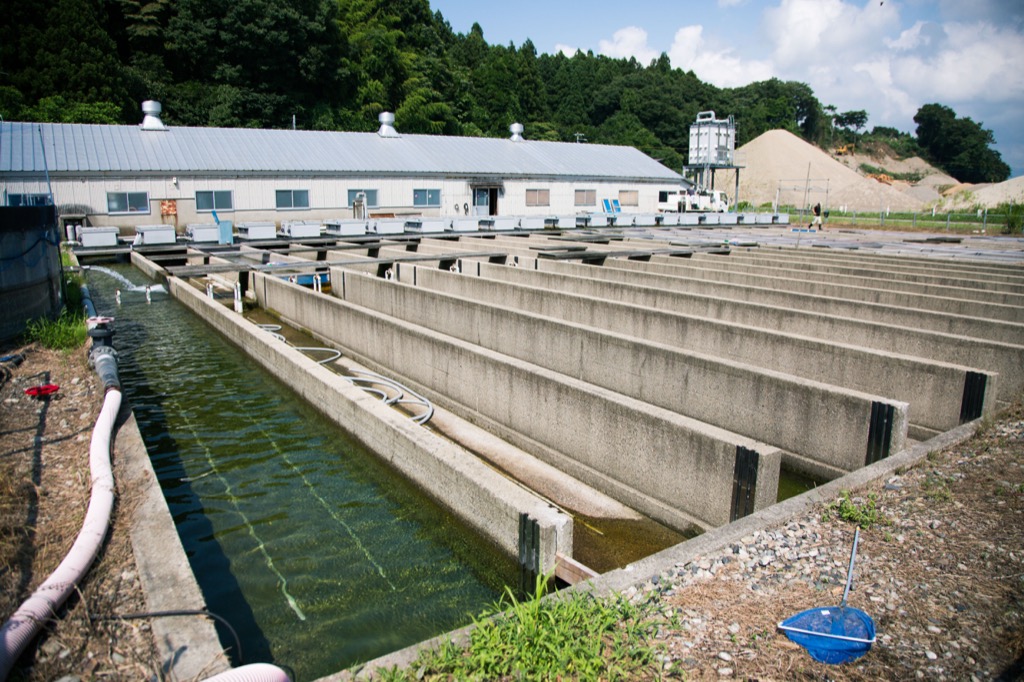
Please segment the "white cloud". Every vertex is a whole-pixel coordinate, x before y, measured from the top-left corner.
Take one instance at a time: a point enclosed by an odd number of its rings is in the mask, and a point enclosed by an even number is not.
[[[579,49],[579,48],[571,46],[564,44],[559,43],[555,45],[555,53],[561,53],[568,57],[574,56]]]
[[[993,102],[1024,101],[1024,75],[1019,66],[1024,53],[1024,36],[1011,30],[984,23],[967,24],[951,23],[944,26],[945,42],[929,54],[895,58],[892,69],[896,83],[906,90],[922,99],[954,104],[978,99]]]
[[[737,87],[774,77],[808,84],[823,105],[833,104],[841,111],[865,109],[870,114],[869,126],[886,125],[913,133],[915,127],[912,118],[924,103],[939,102],[993,129],[1007,160],[1018,174],[1024,169],[1024,129],[1015,118],[1024,105],[1024,31],[1024,5],[997,0],[977,0],[979,13],[973,13],[974,4],[953,0],[760,0],[716,0],[708,12],[728,17],[728,23],[680,26],[667,52],[674,67],[693,71],[700,79],[720,87]],[[616,31],[611,39],[600,41],[600,53],[613,57],[634,57],[643,64],[651,63],[664,50],[662,37],[653,42],[644,28],[629,26]],[[755,32],[751,26],[736,32],[737,8],[742,5],[745,21],[760,13],[760,24]],[[571,56],[577,50],[559,44],[558,49]]]
[[[808,64],[832,64],[842,67],[851,63],[851,58],[873,53],[884,46],[883,37],[889,32],[898,28],[898,11],[890,1],[889,6],[871,1],[860,7],[838,0],[782,0],[778,7],[766,9],[763,16],[763,28],[766,39],[773,42],[772,54],[774,63],[781,69],[793,68],[798,69]]]
[[[752,82],[769,79],[772,75],[772,68],[769,62],[754,60],[743,60],[730,48],[715,49],[703,39],[703,26],[695,25],[682,27],[677,31],[671,48],[668,53],[673,66],[685,70],[692,70],[700,79],[711,83],[719,87],[738,87]]]
[[[635,57],[641,64],[646,65],[660,56],[660,52],[652,48],[647,44],[648,34],[644,29],[634,26],[629,26],[617,30],[610,41],[603,39],[599,41],[599,53],[614,58],[626,58]]]

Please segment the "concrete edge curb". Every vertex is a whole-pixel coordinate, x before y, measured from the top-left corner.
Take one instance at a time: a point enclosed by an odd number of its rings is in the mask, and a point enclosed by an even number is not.
[[[117,458],[115,470],[122,497],[130,490],[132,495],[137,495],[138,503],[131,513],[130,534],[136,568],[149,612],[191,610],[206,610],[206,605],[198,586],[154,470],[133,413],[129,407],[127,417],[117,430],[114,448]],[[230,669],[231,665],[221,646],[213,621],[203,616],[193,615],[172,618],[160,617],[150,619],[153,639],[164,673],[177,680],[200,679]]]

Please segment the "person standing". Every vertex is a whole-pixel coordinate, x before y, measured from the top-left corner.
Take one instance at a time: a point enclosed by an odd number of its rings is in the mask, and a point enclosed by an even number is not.
[[[820,203],[816,203],[812,210],[814,216],[810,225],[809,223],[808,229],[810,229],[817,225],[823,231],[823,225],[821,213],[821,207]]]

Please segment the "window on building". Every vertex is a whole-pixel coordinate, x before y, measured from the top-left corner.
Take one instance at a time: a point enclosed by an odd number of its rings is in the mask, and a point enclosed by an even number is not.
[[[585,190],[577,189],[575,192],[575,206],[596,206],[596,190]]]
[[[308,190],[276,190],[276,209],[309,209],[309,194]]]
[[[7,205],[12,207],[17,206],[45,206],[51,204],[50,196],[47,194],[23,193],[12,193],[7,195]]]
[[[124,213],[150,213],[148,192],[107,192],[108,214]]]
[[[231,191],[196,191],[196,207],[197,211],[226,211],[233,210],[233,200]]]
[[[658,202],[663,203],[670,201],[670,192],[666,191],[659,191],[659,195]]]
[[[634,190],[619,190],[619,200],[620,206],[639,206],[638,191]]]
[[[546,189],[526,189],[526,206],[550,206],[550,190]]]
[[[441,204],[440,189],[414,189],[413,194],[413,205],[416,207],[440,207]]]
[[[348,204],[350,207],[354,205],[356,198],[359,193],[363,193],[365,196],[365,205],[368,207],[378,207],[378,191],[373,189],[354,189],[352,190],[348,190]]]

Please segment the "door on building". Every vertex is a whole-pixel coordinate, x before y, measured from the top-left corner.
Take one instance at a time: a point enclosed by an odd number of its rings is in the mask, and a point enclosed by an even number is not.
[[[498,214],[498,195],[499,191],[497,187],[479,187],[474,189],[474,215],[481,216],[493,216]]]

